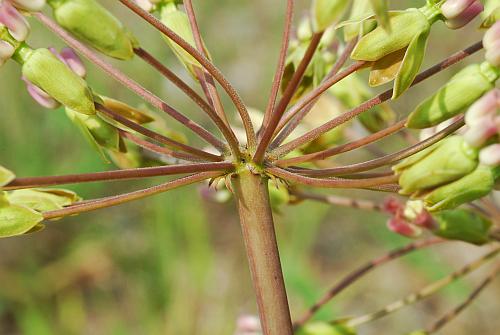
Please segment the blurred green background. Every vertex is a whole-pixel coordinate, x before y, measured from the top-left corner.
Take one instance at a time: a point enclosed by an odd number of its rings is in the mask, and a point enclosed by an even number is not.
[[[234,204],[211,203],[200,199],[198,188],[194,186],[130,204],[66,219],[52,223],[40,233],[0,241],[0,334],[20,334],[35,335],[58,334],[232,334],[238,315],[257,313]],[[393,247],[404,245],[408,240],[387,231],[383,215],[305,202],[284,210],[275,216],[287,287],[294,316],[298,316],[335,282],[350,270]],[[48,111],[35,104],[27,94],[17,64],[9,62],[0,71],[0,163],[16,172],[18,176],[50,175],[105,170],[114,168],[101,160],[60,110]],[[278,54],[285,1],[253,0],[200,1],[195,3],[204,37],[215,61],[239,90],[249,105],[264,108]],[[362,314],[378,308],[441,276],[483,253],[485,249],[458,243],[450,243],[415,254],[372,273],[321,310],[317,318],[327,320],[337,317]],[[437,296],[362,328],[360,334],[400,334],[427,325],[465,297],[484,271],[478,271],[464,281],[450,286]],[[497,283],[453,323],[443,330],[441,334],[498,334],[499,287]],[[211,125],[184,96],[140,60],[136,59],[128,63],[110,61],[143,85],[206,126]],[[184,72],[156,32],[113,0],[100,1],[117,14],[139,38],[142,45],[179,73]],[[472,27],[453,33],[438,23],[434,29],[426,62],[427,66],[479,39],[480,35]],[[86,199],[130,191],[159,182],[161,177],[154,180],[70,186]],[[88,82],[99,92],[138,106],[141,100],[89,64]],[[456,66],[423,85],[418,86],[393,106],[403,116],[423,97],[449,78],[460,66]],[[34,32],[29,40],[34,47],[64,45],[31,19]],[[381,201],[385,195],[362,192],[345,191],[336,193]],[[371,157],[368,153],[357,152],[345,159],[350,162]],[[310,1],[298,1],[297,19],[302,16]],[[382,150],[391,150],[402,145],[393,141],[382,142]],[[395,2],[399,6],[416,1]]]

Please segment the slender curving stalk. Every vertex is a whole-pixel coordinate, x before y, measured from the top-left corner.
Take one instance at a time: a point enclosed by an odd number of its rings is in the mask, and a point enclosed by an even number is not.
[[[49,220],[61,218],[67,216],[79,214],[104,208],[107,208],[147,197],[181,187],[223,175],[225,173],[218,171],[220,172],[203,172],[170,181],[159,185],[144,189],[124,194],[93,200],[58,210],[44,212],[43,216],[45,220]]]
[[[253,149],[256,145],[256,137],[251,120],[245,105],[238,93],[225,77],[220,70],[201,53],[192,46],[173,31],[167,27],[155,17],[140,7],[132,0],[118,0],[124,5],[146,21],[177,44],[197,60],[219,83],[226,92],[233,102],[242,120],[245,130],[249,147]]]
[[[292,335],[293,331],[284,281],[280,261],[268,191],[268,179],[262,176],[253,174],[250,169],[245,169],[233,178],[233,186],[238,206],[243,236],[257,300],[262,327],[264,335]]]
[[[203,172],[225,171],[227,172],[234,168],[233,164],[229,162],[218,162],[214,163],[181,164],[168,166],[152,167],[130,169],[116,170],[92,173],[75,174],[55,176],[27,177],[21,178],[17,178],[5,186],[1,187],[1,190],[14,190],[18,189],[69,184],[94,182],[103,181],[108,182],[112,181],[138,179],[162,176]]]
[[[392,88],[365,102],[351,110],[335,118],[278,148],[273,151],[272,155],[282,156],[307,143],[316,139],[323,134],[348,121],[360,114],[390,99],[392,95]],[[460,51],[448,57],[439,63],[420,73],[411,85],[412,87],[462,60],[480,50],[483,48],[481,40],[480,41],[463,50]]]
[[[225,151],[226,145],[201,126],[176,110],[158,97],[144,88],[132,79],[128,77],[123,73],[105,61],[89,48],[72,36],[67,32],[56,24],[53,20],[42,13],[38,12],[33,14],[40,22],[52,31],[63,40],[71,47],[79,52],[85,57],[95,64],[120,83],[140,96],[146,101],[155,107],[165,112],[177,121],[190,129],[199,136],[222,152]]]
[[[344,290],[352,285],[368,273],[393,260],[398,259],[412,252],[437,244],[444,242],[444,240],[437,238],[429,238],[431,239],[413,242],[403,247],[395,249],[384,255],[368,262],[350,273],[342,279],[334,286],[302,315],[294,324],[294,328],[298,328],[302,326],[313,317],[316,312]]]
[[[358,209],[381,212],[383,211],[383,205],[369,200],[358,199],[345,197],[334,195],[327,195],[310,192],[305,191],[296,189],[292,189],[289,193],[299,200],[309,200],[316,201],[331,205],[345,207],[349,207],[354,209]]]

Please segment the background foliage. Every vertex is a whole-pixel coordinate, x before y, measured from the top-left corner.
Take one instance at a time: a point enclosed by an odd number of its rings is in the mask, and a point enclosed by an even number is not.
[[[0,241],[0,334],[231,334],[238,314],[257,313],[237,219],[233,204],[216,204],[201,200],[195,186],[126,205],[52,223],[40,234]],[[287,209],[277,216],[277,226],[286,282],[291,302],[293,315],[297,316],[343,274],[389,248],[405,244],[407,240],[387,231],[383,215],[303,202]],[[113,168],[100,160],[61,111],[46,111],[36,105],[28,96],[19,76],[19,67],[11,61],[0,70],[0,162],[23,176],[89,172]],[[214,59],[252,106],[264,106],[277,57],[282,28],[284,5],[281,1],[249,0],[195,1],[203,34]],[[458,243],[449,243],[417,254],[377,271],[329,304],[318,316],[325,319],[371,311],[442,275],[485,250]],[[362,334],[396,334],[416,328],[444,312],[450,304],[459,302],[473,285],[476,276],[472,275],[465,281],[450,286],[440,295],[362,329]],[[494,334],[500,327],[498,312],[500,287],[497,283],[460,318],[445,329],[444,334]],[[196,119],[210,125],[179,92],[139,60],[125,64],[113,62],[138,81]],[[145,48],[157,55],[179,74],[182,70],[157,33],[112,0],[100,1],[115,12],[139,37]],[[480,38],[478,34],[465,35],[461,32],[451,32],[440,26],[435,32],[429,46],[428,65]],[[98,91],[137,105],[142,102],[89,64],[88,82]],[[422,98],[459,69],[455,66],[424,86],[419,86],[393,106],[404,116]],[[82,185],[73,188],[81,195],[88,198],[123,192],[145,185],[138,182]],[[33,21],[34,31],[31,40],[34,46],[63,45]],[[370,157],[369,153],[358,152],[348,157],[349,161]],[[387,151],[399,148],[403,143],[383,143],[382,149]],[[369,193],[345,191],[338,193],[374,197]],[[297,1],[304,9],[309,1]]]

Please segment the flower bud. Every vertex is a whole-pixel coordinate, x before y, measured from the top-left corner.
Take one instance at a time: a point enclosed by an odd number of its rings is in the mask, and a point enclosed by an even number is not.
[[[428,210],[432,212],[448,209],[453,209],[461,205],[481,198],[487,195],[492,191],[495,181],[495,171],[491,168],[480,164],[474,171],[453,182],[437,188],[426,195],[423,199]]]
[[[474,126],[482,122],[480,121],[485,117],[492,118],[496,116],[497,112],[500,108],[500,89],[495,88],[489,92],[482,97],[469,107],[465,115],[465,121],[468,126]]]
[[[5,199],[1,201],[0,212],[0,238],[10,237],[24,234],[31,230],[43,220],[43,215],[33,210],[26,207],[8,203]]]
[[[0,66],[1,66],[8,60],[12,57],[15,51],[15,49],[10,43],[6,42],[7,41],[0,40]]]
[[[376,26],[376,22],[372,20],[365,20],[365,21],[348,25],[344,27],[344,38],[347,42],[359,36],[363,36],[367,33],[373,30]],[[348,20],[354,20],[370,16],[373,12],[371,4],[371,0],[354,0],[353,3]]]
[[[500,165],[500,144],[496,143],[488,146],[482,149],[479,154],[479,160],[481,164],[492,167],[496,167]]]
[[[36,188],[34,189],[24,189],[8,192],[7,197],[8,201],[12,204],[23,206],[39,212],[43,212],[62,209],[63,208],[81,200],[81,198],[74,192],[62,189]]]
[[[31,83],[30,81],[25,78],[22,78],[26,85],[27,90],[30,96],[40,105],[45,108],[50,109],[55,109],[59,107],[60,103],[58,102],[45,92],[36,86]]]
[[[441,7],[442,14],[448,19],[452,19],[457,17],[475,2],[478,0],[447,0]]]
[[[64,48],[60,51],[59,55],[61,59],[69,68],[79,76],[83,78],[86,76],[86,68],[79,56],[77,55],[73,49],[69,48]]]
[[[486,62],[480,65],[473,64],[465,68],[451,78],[449,82],[443,86],[433,95],[420,104],[408,117],[407,127],[421,129],[431,127],[457,115],[483,95],[494,87],[494,83],[500,75],[500,70],[494,68]]]
[[[483,5],[477,0],[470,5],[470,6],[465,9],[457,16],[453,18],[449,19],[445,21],[446,25],[451,29],[457,29],[461,28],[466,25],[470,22],[484,10]],[[449,2],[448,0],[445,4]]]
[[[490,28],[496,22],[500,20],[500,2],[497,1],[499,0],[489,0],[491,1],[486,0],[484,4],[485,9],[484,10],[482,14],[483,21],[480,27],[481,28]]]
[[[134,54],[133,50],[136,45],[136,40],[123,26],[119,20],[103,7],[95,0],[52,0],[48,3],[54,8],[54,18],[60,25],[90,45],[104,54],[117,59],[126,60],[133,58]]]
[[[334,24],[342,17],[350,2],[349,0],[313,0],[312,4],[312,8],[313,28],[315,32],[319,32],[323,31],[330,26]]]
[[[451,240],[458,240],[478,245],[482,245],[489,242],[489,231],[492,223],[484,217],[472,211],[461,209],[454,210],[448,210],[437,213],[433,215],[437,225],[433,232],[436,235],[443,238]]]
[[[424,156],[417,159],[412,156],[392,168],[400,175],[399,177],[399,183],[402,188],[401,194],[409,195],[418,191],[422,191],[457,180],[475,169],[478,163],[477,156],[477,150],[469,146],[461,136],[451,136],[441,141],[429,151],[426,151]]]
[[[405,219],[401,217],[396,216],[389,219],[387,223],[388,229],[397,234],[407,237],[414,238],[419,236],[423,231],[417,227],[409,222]]]
[[[23,61],[22,70],[23,76],[32,83],[44,91],[58,102],[79,113],[91,115],[95,113],[95,109],[91,91],[84,80],[77,75],[47,49],[42,48],[30,52]]]
[[[28,11],[33,12],[39,11],[45,6],[46,2],[45,0],[11,0],[15,7]]]
[[[0,23],[6,26],[13,38],[19,41],[24,41],[27,37],[30,31],[30,27],[24,16],[19,13],[12,5],[9,1],[2,1],[0,4]]]

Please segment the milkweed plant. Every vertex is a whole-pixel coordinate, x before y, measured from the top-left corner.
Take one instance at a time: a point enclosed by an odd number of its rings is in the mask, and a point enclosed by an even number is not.
[[[391,11],[386,0],[313,0],[308,12],[294,28],[294,0],[281,1],[286,8],[283,38],[267,105],[260,110],[250,107],[214,63],[199,29],[192,0],[118,0],[122,4],[158,31],[159,43],[165,43],[189,75],[188,80],[182,79],[141,46],[141,40],[98,0],[1,0],[0,5],[0,65],[10,61],[17,63],[28,95],[43,108],[65,114],[102,159],[117,167],[103,172],[41,177],[22,177],[0,165],[0,237],[4,238],[38,232],[52,221],[129,202],[196,183],[202,185],[202,194],[222,201],[232,197],[237,206],[260,318],[244,317],[238,320],[237,334],[291,335],[326,335],[357,334],[360,326],[422,299],[489,262],[496,263],[465,301],[422,330],[407,329],[411,335],[435,334],[474,300],[499,272],[500,211],[492,196],[500,175],[500,89],[496,86],[500,73],[500,0],[439,0],[415,1],[415,8]],[[273,212],[283,211],[286,205],[299,205],[304,199],[386,213],[388,230],[415,240],[406,246],[376,259],[347,276],[297,320],[291,320],[275,234]],[[491,245],[486,254],[453,273],[373,313],[324,322],[310,321],[321,307],[369,271],[413,251],[452,240],[478,245]],[[108,57],[125,62],[138,57],[179,88],[214,124],[209,130],[108,63]],[[444,25],[455,35],[464,29],[480,30],[482,38],[431,67],[422,69],[434,25]],[[87,200],[57,185],[149,178],[160,176],[177,176],[167,182],[128,193]],[[154,112],[132,106],[93,89],[81,56],[144,100]],[[453,65],[457,74],[426,98],[397,112],[390,102],[410,93],[414,87]],[[38,21],[68,45],[65,49],[34,48],[30,42],[30,20]],[[325,194],[314,189],[357,189],[378,193],[380,202]],[[153,122],[164,117],[176,121],[206,143],[202,147],[189,144],[185,135]],[[375,159],[345,165],[335,158],[361,148],[370,150]],[[405,139],[405,148],[388,154],[378,151],[378,141],[393,136]],[[478,51],[482,53],[480,62],[461,67],[460,62]],[[372,87],[385,85],[386,90],[377,95]],[[229,96],[231,104],[223,103],[222,94]]]

